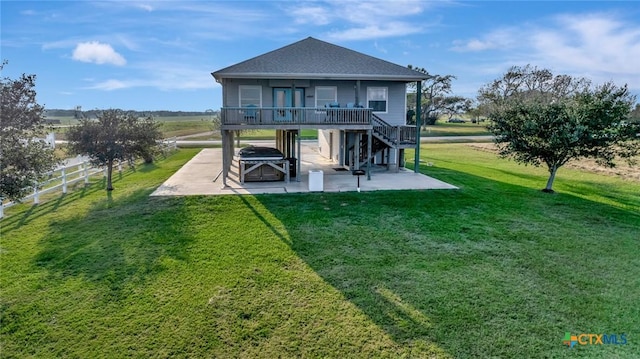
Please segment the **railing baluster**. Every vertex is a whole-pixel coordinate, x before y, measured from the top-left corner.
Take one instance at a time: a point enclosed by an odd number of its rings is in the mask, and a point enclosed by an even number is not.
[[[366,125],[370,125],[370,110],[361,108],[342,108],[288,107],[246,108],[245,107],[223,107],[221,110],[222,125],[266,125],[295,124],[317,125],[332,124],[355,125],[359,124]]]

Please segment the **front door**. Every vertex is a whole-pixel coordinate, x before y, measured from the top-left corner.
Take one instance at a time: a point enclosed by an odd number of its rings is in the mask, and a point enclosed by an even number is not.
[[[300,111],[293,111],[290,109],[284,109],[293,107],[296,108],[304,107],[303,101],[304,97],[304,89],[300,88],[295,88],[295,95],[293,96],[293,88],[274,88],[273,91],[274,105],[277,109],[275,110],[274,117],[275,121],[291,121],[294,117],[298,117],[296,114]]]

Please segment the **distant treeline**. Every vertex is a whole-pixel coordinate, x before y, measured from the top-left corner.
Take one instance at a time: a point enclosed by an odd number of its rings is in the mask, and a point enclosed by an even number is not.
[[[173,111],[159,110],[154,111],[126,111],[135,114],[139,116],[168,117],[193,116],[216,116],[220,111],[206,112]],[[78,111],[74,109],[46,109],[46,117],[71,117],[79,119],[80,118],[95,118],[97,114],[101,112],[101,110],[96,110]]]

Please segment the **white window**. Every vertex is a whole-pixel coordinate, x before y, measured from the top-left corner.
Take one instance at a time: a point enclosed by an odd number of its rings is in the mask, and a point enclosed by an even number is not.
[[[374,112],[378,112],[387,113],[388,91],[388,87],[367,87],[367,107],[371,108]]]
[[[255,86],[241,85],[239,88],[239,103],[240,107],[262,107],[262,96],[261,94],[262,90],[262,86]]]
[[[337,102],[337,87],[333,86],[333,87],[315,87],[315,93],[316,107],[325,107],[326,104],[335,103]]]

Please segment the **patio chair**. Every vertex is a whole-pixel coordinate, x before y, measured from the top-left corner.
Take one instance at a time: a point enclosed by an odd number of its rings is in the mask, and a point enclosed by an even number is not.
[[[325,122],[331,123],[335,122],[336,119],[338,114],[337,110],[333,110],[339,108],[340,108],[340,104],[336,102],[331,102],[333,103],[329,103],[325,104],[325,108],[327,108],[325,120]]]
[[[254,105],[250,104],[250,105],[245,106],[243,111],[245,120],[249,120],[249,122],[256,122],[258,115],[258,110],[256,105]]]

